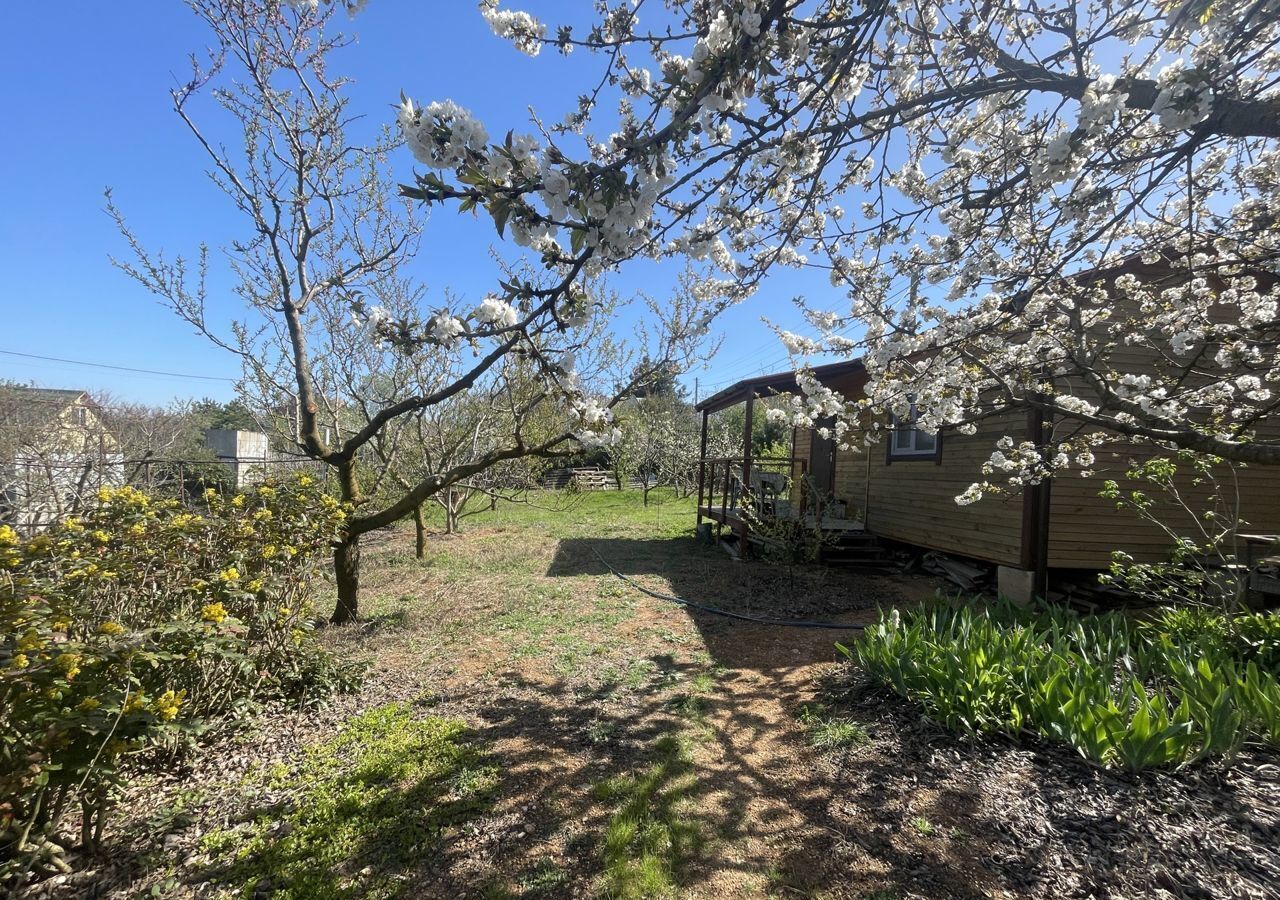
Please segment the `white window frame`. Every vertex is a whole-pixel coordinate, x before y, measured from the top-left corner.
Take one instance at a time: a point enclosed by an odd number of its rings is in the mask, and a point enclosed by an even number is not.
[[[889,440],[889,459],[912,459],[937,458],[940,450],[939,439],[941,435],[929,433],[914,426],[914,422],[918,420],[918,413],[915,402],[911,400],[909,417],[906,421],[891,412],[892,429]],[[925,447],[920,446],[922,440],[927,440],[929,445]]]

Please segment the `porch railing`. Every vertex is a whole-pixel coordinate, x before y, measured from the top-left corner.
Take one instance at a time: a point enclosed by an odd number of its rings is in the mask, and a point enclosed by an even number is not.
[[[808,461],[798,457],[736,457],[703,458],[700,462],[698,486],[698,516],[701,521],[703,510],[719,510],[722,520],[731,511],[739,508],[744,496],[744,482],[756,506],[755,512],[763,514],[777,513],[777,500],[785,498],[785,502],[791,503],[791,496],[798,496],[797,514],[803,518],[808,492],[802,488],[802,481],[807,474]],[[760,478],[758,487],[752,490],[753,474],[784,475],[785,492],[771,497],[765,497],[764,485],[773,479]],[[773,510],[762,508],[762,504],[773,503]]]

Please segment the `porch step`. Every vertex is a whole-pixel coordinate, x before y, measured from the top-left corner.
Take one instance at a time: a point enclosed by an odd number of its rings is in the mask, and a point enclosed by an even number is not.
[[[850,567],[886,567],[894,564],[887,551],[880,543],[875,535],[865,532],[850,532],[841,535],[835,544],[823,547],[820,556],[821,562],[827,565]]]
[[[840,567],[851,567],[884,568],[896,565],[895,561],[882,552],[871,554],[851,554],[836,552],[824,552],[819,559],[824,565]]]

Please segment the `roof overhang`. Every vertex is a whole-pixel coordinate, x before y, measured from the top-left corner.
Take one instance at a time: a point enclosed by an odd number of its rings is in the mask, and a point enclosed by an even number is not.
[[[742,380],[700,401],[695,408],[703,412],[715,412],[745,401],[750,398],[798,392],[799,388],[796,377],[796,369]],[[834,379],[863,372],[864,366],[861,358],[812,367],[811,371],[820,382],[825,383]]]

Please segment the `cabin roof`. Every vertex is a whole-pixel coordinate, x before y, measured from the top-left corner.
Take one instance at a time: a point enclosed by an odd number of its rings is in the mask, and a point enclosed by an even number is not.
[[[774,394],[799,391],[795,369],[741,380],[701,400],[696,406],[697,411],[714,412],[735,405],[751,396],[766,396]],[[812,367],[812,371],[819,381],[823,381],[864,371],[862,358]]]

